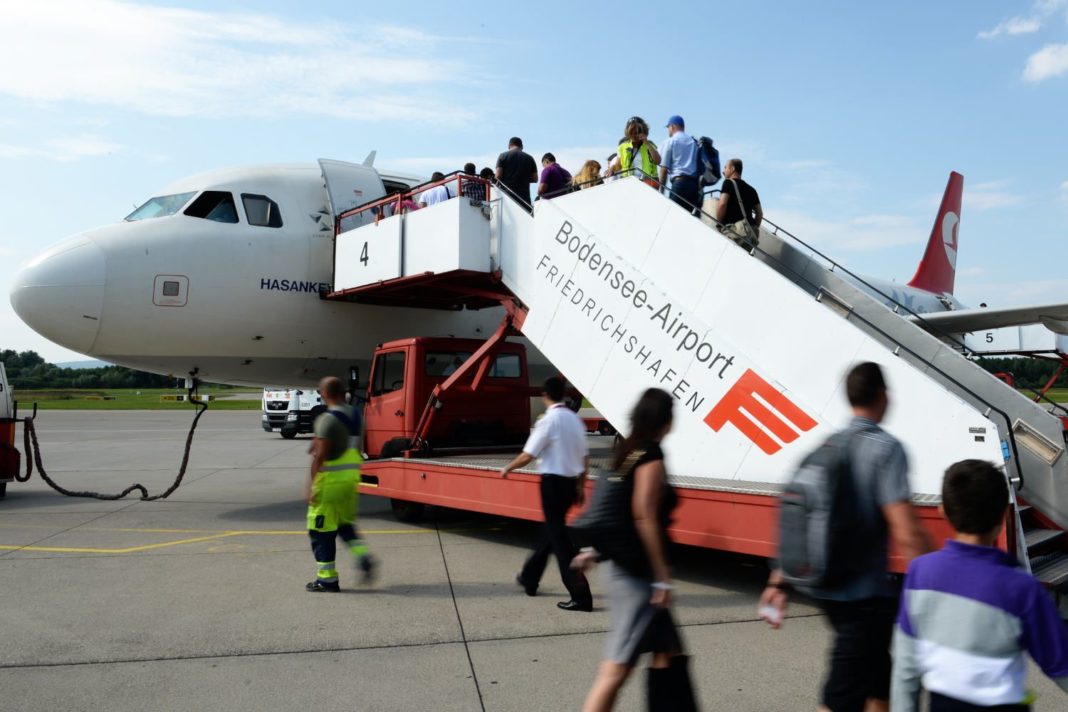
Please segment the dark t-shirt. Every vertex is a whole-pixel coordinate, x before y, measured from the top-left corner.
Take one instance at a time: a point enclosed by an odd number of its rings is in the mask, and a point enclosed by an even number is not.
[[[542,198],[551,198],[559,195],[568,184],[571,183],[572,177],[570,173],[556,162],[542,169],[540,179],[540,183],[545,186],[544,192],[540,194]]]
[[[727,225],[740,221],[743,217],[741,208],[738,204],[738,198],[733,185],[736,180],[741,198],[748,215],[745,216],[749,223],[755,225],[754,209],[760,202],[757,191],[743,180],[739,179],[724,179],[721,189],[722,195],[728,196],[727,208],[723,223]]]
[[[678,503],[678,497],[673,487],[665,481],[663,487],[658,515],[658,523],[666,554],[670,541],[667,530],[670,524],[672,513]],[[645,446],[645,453],[637,461],[628,473],[628,479],[633,492],[634,473],[640,466],[652,462],[664,460],[664,455],[659,443],[651,443]],[[640,557],[643,571],[648,576],[652,576],[652,568],[643,549]]]
[[[500,154],[496,166],[502,170],[500,182],[517,197],[529,208],[530,204],[530,192],[531,176],[536,175],[537,165],[533,157],[519,149],[506,151]]]

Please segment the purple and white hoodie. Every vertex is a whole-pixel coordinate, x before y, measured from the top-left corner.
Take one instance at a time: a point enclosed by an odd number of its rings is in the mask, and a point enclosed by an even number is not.
[[[1023,652],[1027,651],[1039,667],[1068,693],[1068,626],[1061,620],[1051,598],[1038,581],[1022,570],[1015,559],[999,549],[948,541],[942,550],[916,558],[908,568],[894,639],[894,662],[891,695],[891,712],[913,712],[919,709],[920,687],[977,706],[1029,703],[1029,694],[1025,686],[1027,667]]]

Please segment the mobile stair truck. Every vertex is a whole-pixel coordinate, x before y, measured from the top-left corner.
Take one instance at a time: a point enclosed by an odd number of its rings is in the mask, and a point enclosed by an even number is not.
[[[677,398],[674,428],[665,442],[670,480],[678,489],[681,501],[670,533],[677,542],[763,556],[775,551],[778,493],[801,459],[849,419],[842,379],[853,363],[870,360],[882,365],[894,394],[885,428],[903,441],[910,459],[910,478],[922,522],[939,542],[950,533],[937,512],[943,472],[953,461],[976,457],[997,463],[1013,485],[1014,501],[1001,543],[1056,592],[1068,582],[1068,467],[1061,421],[963,356],[960,347],[899,304],[892,309],[854,286],[860,279],[767,219],[761,227],[758,247],[744,250],[640,180],[623,179],[537,203],[532,216],[502,189],[485,185],[487,201],[457,198],[414,212],[384,216],[397,195],[354,208],[335,211],[335,281],[327,299],[432,309],[501,309],[502,326],[483,346],[488,351],[520,332],[617,428],[625,427],[628,411],[644,388],[659,386]],[[404,502],[439,505],[539,520],[537,477],[531,473],[502,480],[496,475],[504,457],[436,455],[419,432],[412,432],[407,448],[366,464],[364,491]],[[437,391],[426,404],[425,418],[448,417],[448,398]],[[472,359],[467,376],[476,380],[487,366]],[[387,396],[369,390],[368,410]],[[328,193],[344,196],[347,186],[329,184]]]

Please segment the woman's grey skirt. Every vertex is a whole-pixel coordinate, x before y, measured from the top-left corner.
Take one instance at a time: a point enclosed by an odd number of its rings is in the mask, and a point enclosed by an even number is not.
[[[610,629],[605,643],[604,658],[620,664],[634,665],[641,654],[647,652],[682,653],[682,645],[669,610],[655,607],[650,603],[652,581],[632,576],[612,561],[606,561],[603,565],[603,586],[607,593],[610,621]]]

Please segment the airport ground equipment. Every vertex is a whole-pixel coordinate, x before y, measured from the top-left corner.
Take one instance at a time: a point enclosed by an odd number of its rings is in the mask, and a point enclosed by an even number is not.
[[[175,479],[165,491],[155,495],[149,495],[146,487],[139,483],[134,483],[117,494],[107,494],[86,490],[70,490],[57,483],[45,470],[35,424],[38,404],[34,403],[31,416],[18,419],[17,414],[17,401],[12,408],[12,416],[8,418],[0,417],[0,434],[8,423],[13,437],[15,425],[21,423],[23,427],[23,439],[26,456],[25,473],[21,473],[18,468],[18,450],[14,451],[16,457],[15,464],[14,479],[19,482],[27,482],[32,475],[35,466],[41,477],[50,488],[65,496],[97,499],[102,500],[120,500],[135,492],[140,492],[140,501],[153,501],[167,498],[182,484],[187,468],[194,435],[200,419],[208,408],[208,401],[197,396],[198,381],[193,373],[187,380],[187,398],[198,410],[192,421],[186,439],[180,467]],[[5,450],[0,447],[0,457],[6,456]],[[3,375],[3,368],[0,364],[0,379]],[[3,383],[6,392],[6,379]],[[4,394],[0,394],[1,402]]]
[[[326,410],[319,395],[314,391],[296,388],[265,387],[262,396],[262,416],[261,423],[263,430],[269,432],[278,431],[284,439],[293,439],[299,434],[312,433],[315,417]]]
[[[578,415],[582,420],[588,433],[595,433],[601,435],[615,435],[617,431],[608,420],[593,408],[580,408]]]
[[[856,286],[864,281],[772,222],[765,220],[756,249],[740,248],[641,181],[624,179],[537,203],[532,216],[500,188],[488,202],[458,198],[413,213],[390,215],[380,200],[349,212],[377,211],[376,220],[348,230],[339,229],[349,214],[337,215],[333,290],[326,299],[437,309],[474,309],[505,304],[513,325],[559,369],[616,428],[625,426],[629,409],[645,387],[659,386],[677,398],[674,429],[665,442],[670,478],[682,497],[672,536],[683,543],[767,556],[774,552],[777,494],[802,457],[849,419],[842,390],[844,373],[859,360],[880,362],[891,386],[893,406],[884,426],[904,442],[911,462],[910,477],[922,521],[940,537],[948,533],[936,510],[943,472],[953,461],[977,457],[1000,465],[1030,510],[1014,506],[1002,545],[1036,564],[1036,572],[1053,586],[1068,582],[1063,533],[1028,537],[1021,514],[1031,514],[1055,533],[1068,526],[1068,466],[1060,421],[973,363],[900,304],[892,310]],[[367,465],[379,477],[372,494],[533,519],[538,518],[536,478],[499,480],[489,459],[424,458],[410,456]],[[1057,565],[1037,569],[1042,551]]]
[[[20,454],[14,444],[16,423],[18,422],[17,415],[17,403],[13,400],[10,388],[6,378],[6,373],[3,363],[0,363],[0,498],[5,497],[7,485],[18,477],[20,469]]]

